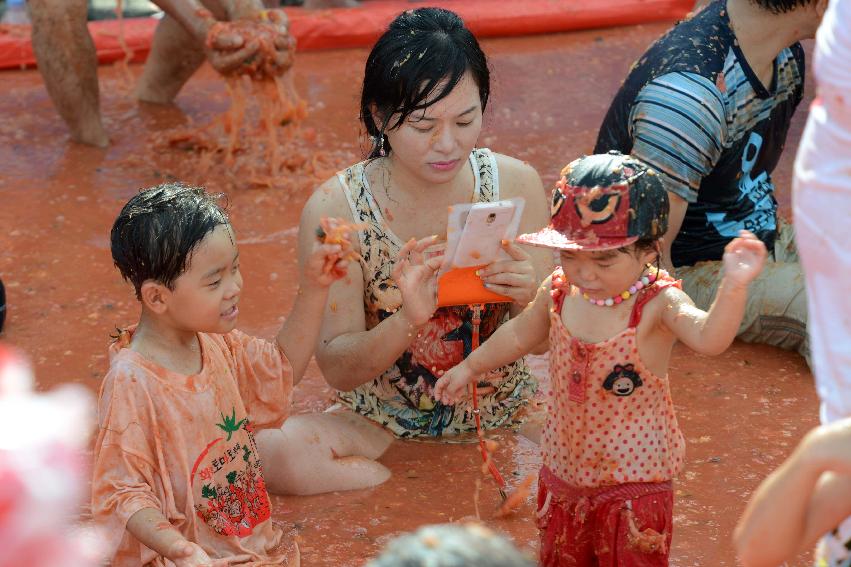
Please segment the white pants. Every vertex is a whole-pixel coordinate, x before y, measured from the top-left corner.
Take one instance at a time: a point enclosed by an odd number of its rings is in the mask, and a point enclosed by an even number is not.
[[[799,253],[804,270],[808,292],[809,329],[812,365],[821,402],[821,421],[826,423],[851,415],[851,36],[851,0],[832,0],[817,33],[814,66],[817,83],[817,98],[813,103],[796,158],[793,185],[793,207]]]
[[[805,274],[808,302],[811,361],[821,402],[820,417],[824,424],[851,415],[851,36],[851,0],[832,0],[817,36],[815,61],[818,95],[812,106],[796,159],[793,192],[794,219],[800,260]],[[848,544],[851,540],[851,517],[823,538],[816,553],[820,565],[839,566],[851,563]]]

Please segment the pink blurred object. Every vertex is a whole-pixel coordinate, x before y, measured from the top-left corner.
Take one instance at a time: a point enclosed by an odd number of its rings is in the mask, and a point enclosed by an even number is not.
[[[78,525],[80,505],[84,497],[88,470],[84,454],[93,424],[93,403],[89,393],[80,386],[64,386],[47,393],[35,393],[32,370],[22,354],[0,343],[0,543],[0,567],[86,567],[98,564],[96,538]]]

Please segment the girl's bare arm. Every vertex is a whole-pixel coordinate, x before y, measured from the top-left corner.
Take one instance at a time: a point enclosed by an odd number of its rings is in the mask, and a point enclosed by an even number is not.
[[[447,404],[453,404],[463,398],[468,384],[480,375],[515,361],[535,348],[547,339],[549,330],[550,288],[551,281],[549,277],[539,288],[535,298],[519,315],[499,327],[482,346],[475,350],[462,362],[451,369],[439,379],[435,386],[435,398]]]

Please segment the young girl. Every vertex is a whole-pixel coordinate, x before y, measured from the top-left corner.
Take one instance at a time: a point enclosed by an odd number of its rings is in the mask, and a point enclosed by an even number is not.
[[[643,164],[616,152],[585,157],[567,165],[554,192],[551,224],[540,232],[520,236],[519,242],[560,250],[561,264],[540,288],[535,300],[522,314],[499,329],[483,346],[437,381],[435,393],[444,403],[457,403],[476,377],[529,351],[549,336],[551,379],[549,410],[542,437],[543,465],[539,479],[538,516],[542,539],[541,560],[545,566],[576,565],[667,565],[672,526],[672,479],[683,466],[684,442],[674,414],[666,373],[672,348],[677,339],[702,354],[720,354],[733,341],[744,310],[748,284],[760,271],[767,255],[764,245],[748,232],[728,244],[724,257],[725,279],[709,312],[698,310],[668,274],[650,265],[659,261],[659,240],[667,229],[668,197],[659,178]]]

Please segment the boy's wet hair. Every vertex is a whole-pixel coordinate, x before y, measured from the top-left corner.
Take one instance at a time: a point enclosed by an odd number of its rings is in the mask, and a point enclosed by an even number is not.
[[[413,533],[400,536],[390,542],[385,551],[366,566],[369,567],[532,567],[537,564],[532,558],[520,552],[509,540],[485,527],[477,524],[460,525],[456,524],[426,526]]]
[[[173,290],[175,280],[185,271],[193,251],[204,238],[219,225],[229,225],[228,215],[218,203],[222,196],[209,194],[203,188],[177,183],[167,183],[142,190],[123,207],[111,230],[111,252],[114,263],[124,278],[133,284],[137,297],[141,301],[141,287],[146,280],[154,280]]]
[[[801,7],[807,6],[816,0],[749,0],[754,4],[768,11],[773,14],[777,14],[789,12]]]
[[[419,8],[403,12],[397,17],[372,48],[366,63],[360,107],[360,117],[373,141],[368,158],[379,158],[381,147],[389,155],[391,148],[384,132],[397,128],[415,111],[422,110],[449,95],[468,70],[471,74],[478,88],[483,112],[490,94],[490,75],[486,57],[474,35],[466,28],[462,19],[456,13],[440,8]],[[394,114],[399,116],[393,123],[387,123]],[[374,115],[370,108],[374,105],[377,111]]]

